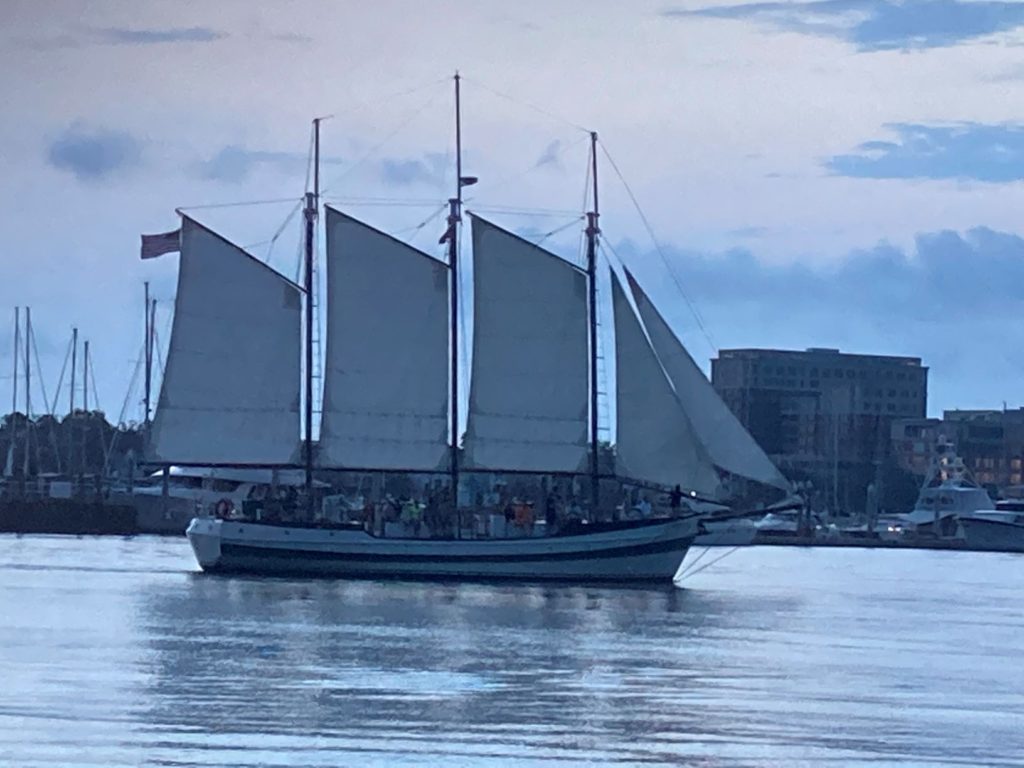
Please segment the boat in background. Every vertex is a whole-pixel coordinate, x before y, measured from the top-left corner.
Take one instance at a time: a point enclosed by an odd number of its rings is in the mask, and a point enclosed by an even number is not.
[[[977,483],[951,444],[942,442],[937,448],[937,454],[922,486],[913,510],[899,518],[904,528],[904,536],[951,540],[963,540],[961,520],[983,513],[994,512],[996,508],[988,492]]]
[[[966,548],[973,550],[1012,552],[1024,552],[1024,501],[1016,499],[996,501],[995,510],[981,510],[959,517],[959,521]]]
[[[146,483],[138,484],[127,490],[111,494],[111,502],[129,504],[135,508],[138,530],[143,533],[183,535],[192,519],[198,516],[214,516],[229,517],[242,514],[246,502],[263,502],[274,495],[293,496],[305,486],[302,470],[292,469],[275,470],[269,469],[241,468],[189,467],[171,466],[167,468],[167,489],[164,493],[164,469],[150,474]]]

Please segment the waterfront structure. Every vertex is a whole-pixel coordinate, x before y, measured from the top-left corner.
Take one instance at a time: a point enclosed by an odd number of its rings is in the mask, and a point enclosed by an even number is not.
[[[923,419],[926,411],[928,369],[918,357],[848,354],[832,348],[812,348],[805,350],[749,349],[722,349],[711,365],[713,386],[770,457],[791,480],[809,481],[816,489],[817,507],[850,511],[863,508],[866,485],[874,481],[889,452],[891,423],[898,419]]]

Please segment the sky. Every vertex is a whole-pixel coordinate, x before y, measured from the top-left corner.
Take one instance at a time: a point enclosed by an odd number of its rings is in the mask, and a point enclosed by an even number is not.
[[[142,284],[148,279],[159,304],[158,334],[166,345],[177,259],[138,260],[139,234],[173,230],[181,207],[294,279],[298,265],[299,227],[296,205],[307,188],[312,118],[323,116],[321,186],[330,203],[435,254],[454,177],[453,72],[462,73],[464,172],[481,178],[468,192],[467,208],[570,256],[577,253],[587,178],[588,130],[598,131],[603,254],[630,267],[703,367],[719,347],[825,347],[854,352],[920,356],[930,369],[929,410],[1024,406],[1024,229],[1017,223],[1024,204],[1024,3],[989,0],[800,0],[781,2],[439,1],[219,3],[7,0],[0,5],[0,265],[0,365],[0,401],[8,408],[14,306],[31,306],[43,382],[52,401],[74,325],[90,340],[99,402],[113,419],[140,417],[140,387],[131,387],[142,343]],[[65,373],[57,412],[66,411],[69,392]]]

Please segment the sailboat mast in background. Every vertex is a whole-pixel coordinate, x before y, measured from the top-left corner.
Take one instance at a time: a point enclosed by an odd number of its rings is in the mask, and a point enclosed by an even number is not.
[[[591,132],[591,163],[593,202],[592,211],[587,213],[587,265],[589,288],[589,317],[590,363],[589,367],[590,393],[589,397],[591,472],[591,514],[597,514],[599,502],[599,453],[598,430],[598,392],[597,371],[598,349],[597,324],[597,247],[600,231],[598,222],[599,214],[597,152],[597,132]]]
[[[149,283],[147,280],[144,284],[144,361],[144,425],[148,428],[151,412],[151,382],[153,349],[152,348],[153,330],[152,325],[153,319],[151,312],[149,293]]]

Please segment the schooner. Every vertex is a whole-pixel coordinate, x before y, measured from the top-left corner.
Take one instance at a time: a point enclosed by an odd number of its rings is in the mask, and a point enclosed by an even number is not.
[[[197,517],[186,531],[201,568],[212,571],[352,576],[604,580],[672,580],[700,527],[696,514],[628,521],[600,521],[597,386],[597,301],[598,259],[597,134],[591,137],[592,210],[587,214],[587,260],[585,270],[471,212],[473,329],[466,424],[459,419],[459,248],[463,188],[477,179],[462,175],[459,76],[455,75],[456,187],[443,237],[448,257],[444,262],[329,206],[324,207],[326,238],[326,345],[319,440],[312,437],[313,367],[313,241],[320,208],[317,174],[305,208],[305,285],[298,285],[182,212],[179,243],[163,250],[180,250],[177,296],[165,374],[150,435],[149,460],[156,464],[305,469],[307,510],[302,520],[278,521]],[[630,273],[622,281],[609,264],[616,343],[616,442],[612,475],[626,481],[714,498],[724,471],[785,489],[786,481],[722,401]],[[373,527],[325,523],[314,515],[312,485],[315,470],[448,474],[447,513],[455,518],[454,535],[384,536]],[[480,510],[459,510],[460,474],[586,476],[590,489],[587,519],[548,535],[494,536],[463,526],[463,515],[476,519]],[[315,121],[315,157],[319,156],[319,121]]]

